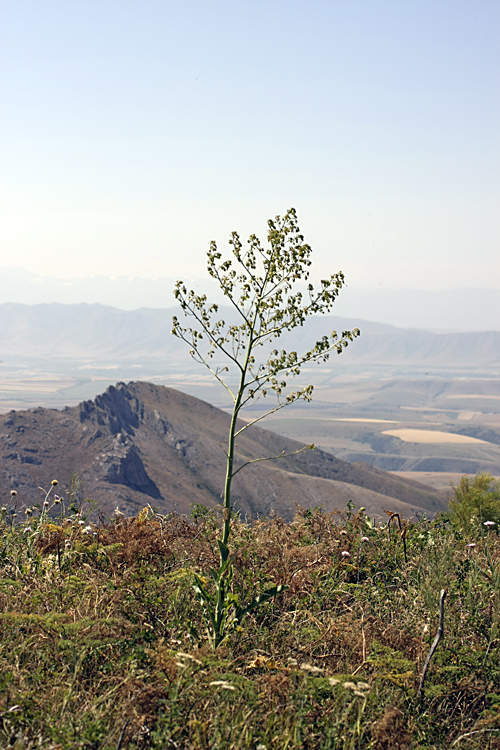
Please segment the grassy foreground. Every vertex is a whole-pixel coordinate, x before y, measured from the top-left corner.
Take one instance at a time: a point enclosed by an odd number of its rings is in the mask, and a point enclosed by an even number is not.
[[[215,652],[205,642],[203,613],[192,588],[194,570],[209,581],[210,568],[218,567],[217,535],[221,525],[217,512],[196,507],[190,520],[173,514],[162,518],[147,508],[138,516],[89,525],[76,509],[53,520],[43,508],[16,525],[7,509],[0,514],[0,748],[86,748],[100,750],[130,748],[252,749],[417,748],[500,748],[500,540],[493,523],[464,536],[443,519],[404,524],[402,535],[396,520],[374,527],[362,511],[333,514],[299,509],[291,524],[276,517],[251,523],[234,522],[230,544],[234,565],[233,592],[242,601],[275,582],[289,587],[246,619]],[[423,666],[438,627],[440,589],[446,589],[444,634],[429,664],[423,689],[418,691]]]

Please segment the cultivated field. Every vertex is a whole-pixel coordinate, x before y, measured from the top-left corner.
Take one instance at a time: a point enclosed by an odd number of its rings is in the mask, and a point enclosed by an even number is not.
[[[384,470],[404,473],[407,477],[472,473],[483,470],[500,476],[500,381],[490,373],[474,377],[465,377],[463,372],[435,371],[417,375],[410,369],[367,365],[362,368],[342,363],[342,357],[321,367],[305,369],[302,381],[315,383],[314,400],[308,405],[299,404],[270,416],[261,426],[308,444],[313,443],[347,461],[364,461]],[[13,364],[2,363],[0,383],[0,412],[44,406],[54,408],[76,405],[83,400],[93,398],[118,381],[142,380],[175,388],[208,401],[219,408],[230,408],[227,394],[202,367],[188,359],[175,356],[166,362],[163,358],[123,361],[110,359],[92,360],[17,361]],[[245,413],[249,419],[264,413],[262,401]]]

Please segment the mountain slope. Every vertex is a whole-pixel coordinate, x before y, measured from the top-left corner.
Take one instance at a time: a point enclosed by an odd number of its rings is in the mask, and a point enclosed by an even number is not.
[[[132,382],[111,387],[95,399],[61,411],[39,408],[0,415],[0,493],[6,498],[11,488],[18,491],[17,500],[22,506],[41,501],[40,487],[47,487],[54,477],[66,488],[74,471],[79,475],[83,494],[95,500],[104,513],[110,513],[118,504],[124,512],[133,513],[149,503],[162,512],[174,510],[188,514],[192,503],[216,505],[223,487],[225,455],[222,449],[228,431],[229,415],[205,402],[175,390],[142,382]],[[407,482],[361,463],[351,464],[338,460],[331,453],[315,450],[246,468],[234,480],[233,503],[242,511],[253,516],[275,512],[289,519],[295,502],[307,507],[323,505],[328,509],[345,507],[347,499],[365,506],[370,513],[379,513],[381,509],[396,510],[409,514],[424,510],[431,514],[441,508],[443,501],[430,489],[417,483]],[[300,443],[255,426],[238,437],[238,461],[242,462],[265,456],[292,452],[302,447]]]
[[[183,342],[171,335],[172,315],[180,313],[178,308],[125,311],[97,304],[64,304],[27,305],[5,303],[0,306],[0,357],[7,362],[16,358],[33,358],[46,359],[61,358],[85,361],[130,361],[143,362],[147,359],[191,363],[188,349]],[[342,362],[354,363],[401,364],[423,367],[498,367],[500,363],[500,331],[457,333],[436,333],[332,316],[313,316],[302,327],[284,335],[279,343],[288,348],[308,349],[311,343],[334,329],[339,331],[357,326],[363,335],[342,354]],[[220,315],[228,321],[233,321],[234,312],[220,307]]]

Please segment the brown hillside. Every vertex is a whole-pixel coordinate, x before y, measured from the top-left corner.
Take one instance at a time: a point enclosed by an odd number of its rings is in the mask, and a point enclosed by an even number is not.
[[[177,511],[188,514],[192,502],[212,506],[218,502],[223,485],[225,466],[224,446],[229,424],[229,415],[205,402],[175,390],[142,382],[132,382],[111,387],[95,399],[61,411],[40,408],[24,411],[13,411],[0,417],[0,491],[3,499],[15,488],[20,508],[39,501],[44,497],[39,487],[48,487],[54,477],[60,482],[58,492],[68,488],[72,473],[78,473],[82,495],[93,499],[106,515],[119,506],[124,513],[134,513],[148,503],[161,512]],[[308,507],[324,505],[326,509],[343,508],[348,498],[374,515],[384,509],[398,511],[410,515],[416,511],[432,513],[442,508],[442,500],[429,487],[404,481],[364,464],[349,464],[324,451],[316,450],[246,468],[234,479],[233,505],[253,516],[275,512],[286,518],[291,518],[295,503]],[[255,426],[245,431],[238,439],[238,459],[242,461],[297,450],[302,444]]]

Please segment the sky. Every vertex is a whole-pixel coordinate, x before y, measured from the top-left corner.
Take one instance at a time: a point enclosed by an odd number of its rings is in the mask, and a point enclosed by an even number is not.
[[[225,253],[231,230],[265,237],[268,219],[295,206],[305,238],[313,247],[313,277],[342,271],[352,287],[401,289],[500,288],[500,2],[494,0],[214,0],[3,0],[0,15],[0,267],[18,266],[38,274],[65,278],[101,275],[145,277],[204,277],[210,239]]]

